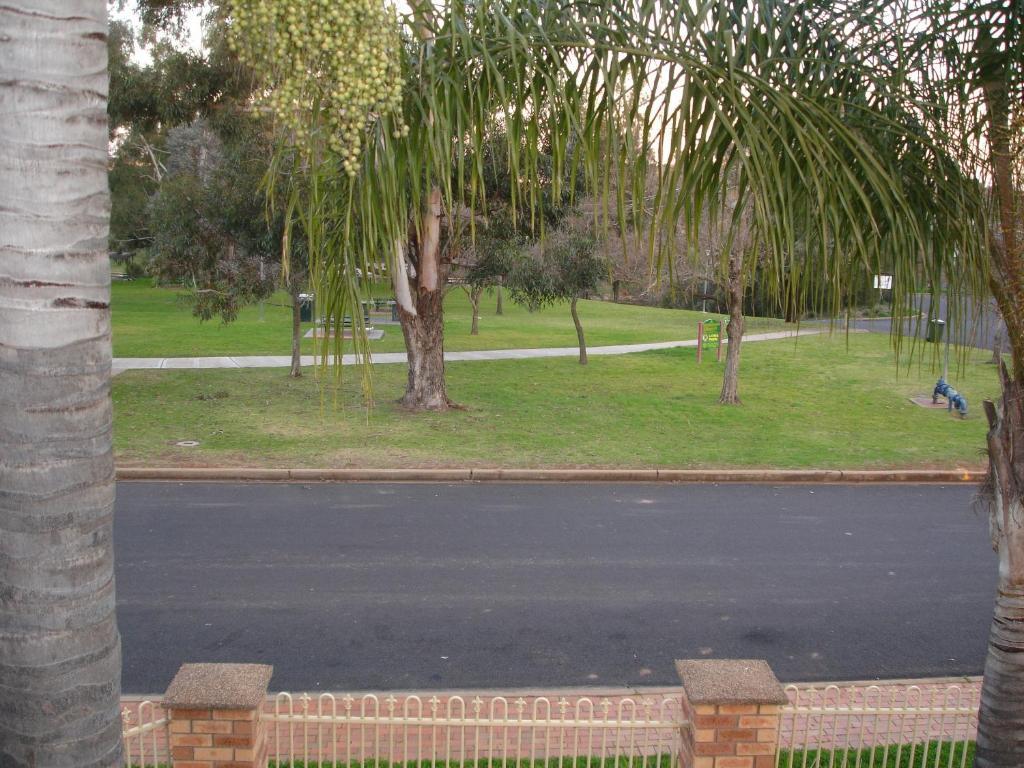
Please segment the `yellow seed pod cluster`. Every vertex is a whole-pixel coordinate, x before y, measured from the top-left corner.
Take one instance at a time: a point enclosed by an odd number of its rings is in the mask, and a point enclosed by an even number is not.
[[[268,81],[265,104],[289,132],[298,148],[309,151],[315,143],[338,155],[346,172],[354,177],[368,123],[389,115],[396,135],[404,135],[409,131],[402,121],[401,106],[403,84],[401,70],[402,46],[395,9],[385,7],[380,0],[230,0],[231,32],[229,43],[240,59]]]

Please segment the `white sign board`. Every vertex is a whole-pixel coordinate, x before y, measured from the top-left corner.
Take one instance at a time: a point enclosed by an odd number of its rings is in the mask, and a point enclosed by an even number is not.
[[[884,290],[892,290],[892,275],[874,275],[874,288]]]

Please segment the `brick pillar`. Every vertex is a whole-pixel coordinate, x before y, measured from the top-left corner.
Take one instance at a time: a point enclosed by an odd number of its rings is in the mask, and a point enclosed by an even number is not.
[[[683,734],[683,764],[685,768],[775,768],[780,711],[787,698],[783,688],[764,660],[677,660],[676,666],[683,685],[683,713],[689,723]]]
[[[163,705],[170,718],[170,748],[173,768],[266,768],[268,744],[261,713],[272,671],[272,666],[251,664],[185,664],[179,670],[164,696]]]

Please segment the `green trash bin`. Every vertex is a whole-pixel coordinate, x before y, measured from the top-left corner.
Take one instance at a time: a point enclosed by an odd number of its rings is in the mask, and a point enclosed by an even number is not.
[[[928,342],[937,343],[942,341],[945,325],[945,321],[938,319],[931,319],[929,323],[926,339]]]
[[[298,297],[300,304],[300,322],[313,322],[314,306],[314,294],[301,293]]]

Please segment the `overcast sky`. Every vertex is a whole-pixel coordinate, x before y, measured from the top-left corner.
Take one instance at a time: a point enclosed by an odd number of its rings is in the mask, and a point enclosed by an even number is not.
[[[181,44],[198,51],[202,46],[202,12],[197,10],[189,13],[186,25],[186,38]],[[135,0],[127,0],[123,9],[118,9],[118,3],[108,3],[108,11],[111,19],[116,19],[129,22],[137,32],[141,24]],[[140,64],[146,65],[152,60],[147,51],[136,45],[134,59]]]

